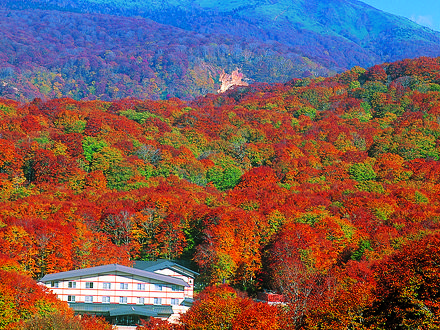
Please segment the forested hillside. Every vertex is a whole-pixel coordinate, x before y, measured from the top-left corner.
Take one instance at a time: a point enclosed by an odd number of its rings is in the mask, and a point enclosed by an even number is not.
[[[278,0],[226,1],[205,0],[157,1],[84,0],[78,1],[54,0],[3,0],[0,6],[0,97],[29,102],[37,96],[44,99],[68,97],[78,100],[111,100],[128,97],[147,99],[165,99],[176,97],[186,100],[217,91],[220,87],[220,77],[223,71],[229,74],[239,68],[248,82],[284,83],[293,78],[331,76],[356,66],[369,67],[375,64],[424,56],[440,56],[440,33],[422,27],[406,19],[388,14],[355,0],[303,1]]]
[[[116,101],[77,101],[67,98],[21,103],[5,99],[0,101],[0,243],[1,269],[37,279],[48,273],[116,262],[128,265],[134,260],[164,258],[188,260],[201,272],[199,283],[206,285],[226,283],[251,295],[266,288],[285,294],[288,309],[281,310],[255,305],[227,287],[208,289],[183,320],[185,329],[195,329],[201,321],[207,330],[215,327],[202,314],[206,309],[228,314],[225,321],[239,329],[258,329],[259,320],[267,320],[265,329],[340,329],[350,327],[370,329],[417,328],[435,329],[439,324],[440,206],[440,65],[439,58],[419,58],[375,66],[367,70],[357,67],[330,78],[295,79],[285,84],[257,84],[232,90],[220,95],[209,94],[189,102],[173,99],[162,101],[127,99]],[[3,328],[7,328],[15,309],[0,299]],[[12,283],[1,282],[1,298],[10,295]],[[24,321],[32,315],[24,312],[17,317]]]
[[[240,36],[229,36],[217,33],[201,34],[162,24],[139,17],[119,17],[107,15],[74,13],[43,10],[4,10],[0,9],[0,97],[30,102],[34,97],[51,98],[69,97],[78,100],[102,100],[107,101],[127,97],[136,97],[144,99],[166,99],[174,96],[186,100],[217,91],[221,84],[219,78],[224,69],[228,74],[240,67],[246,72],[246,77],[253,81],[284,82],[294,77],[309,75],[328,75],[330,70],[305,57],[299,52],[281,44],[275,45],[257,40],[252,41]]]

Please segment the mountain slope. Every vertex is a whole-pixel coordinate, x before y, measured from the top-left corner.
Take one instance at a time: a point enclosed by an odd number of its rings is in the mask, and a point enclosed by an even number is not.
[[[346,69],[355,65],[369,66],[382,62],[398,60],[406,57],[427,56],[437,56],[440,52],[440,34],[418,25],[406,19],[385,13],[358,1],[331,0],[327,1],[291,1],[287,0],[269,1],[256,0],[250,1],[200,1],[194,0],[180,6],[179,11],[191,6],[200,7],[207,15],[178,20],[191,22],[191,30],[203,32],[211,32],[224,26],[224,31],[230,34],[252,36],[266,42],[272,40],[298,49],[307,57],[320,59],[322,64],[333,64],[332,69]],[[153,10],[146,16],[159,21],[159,10]],[[164,12],[172,12],[177,8],[170,5]],[[171,24],[184,28],[184,24],[171,21]],[[169,15],[164,15],[162,22],[170,21]],[[248,29],[242,27],[247,24]]]
[[[301,76],[307,67],[316,74],[329,72],[312,61],[306,59],[284,45],[274,45],[257,42],[250,44],[243,37],[228,38],[222,35],[204,35],[157,23],[148,19],[140,18],[52,11],[35,10],[0,10],[0,96],[27,100],[37,97],[55,97],[68,96],[78,99],[100,99],[107,100],[132,96],[154,99],[165,98],[169,95],[187,99],[210,92],[215,92],[220,88],[219,76],[223,69],[231,73],[239,64],[253,74],[253,79],[263,81],[270,77],[270,82],[287,80],[295,76]]]
[[[352,0],[308,1],[271,0],[227,1],[208,0],[156,1],[84,0],[80,1],[52,0],[16,1],[6,0],[0,10],[1,21],[0,72],[0,95],[26,100],[34,97],[68,95],[78,99],[110,99],[132,96],[157,99],[175,96],[186,99],[218,90],[220,75],[224,69],[228,74],[239,67],[244,76],[255,82],[285,82],[292,78],[313,75],[327,76],[355,66],[369,67],[379,63],[421,56],[440,56],[440,34],[402,18],[382,12],[361,2]],[[17,54],[43,54],[42,63],[33,56],[26,56],[25,60]],[[94,84],[98,80],[102,81],[98,92]],[[106,56],[110,50],[117,56]],[[62,84],[57,91],[54,83]],[[70,48],[65,45],[67,39],[70,43]],[[35,28],[43,24],[45,28]],[[61,80],[56,78],[61,73]]]
[[[275,0],[252,0],[248,1],[230,0],[225,1],[215,0],[177,0],[154,1],[140,0],[128,2],[117,0],[84,0],[73,3],[63,0],[36,0],[31,5],[47,8],[49,2],[53,8],[127,16],[139,15],[166,24],[201,33],[224,33],[255,38],[265,41],[277,41],[290,46],[298,47],[308,56],[313,55],[325,58],[319,51],[328,52],[331,58],[337,59],[337,67],[346,68],[354,65],[369,66],[386,61],[392,61],[406,57],[435,56],[439,54],[440,33],[424,28],[405,18],[389,14],[376,9],[362,2],[354,0],[305,1]],[[345,49],[366,54],[352,61],[348,58],[351,54],[343,55]],[[16,7],[20,6],[19,1],[14,3]],[[22,6],[30,6],[27,1]],[[345,62],[339,62],[346,56]],[[316,43],[309,43],[316,38]]]

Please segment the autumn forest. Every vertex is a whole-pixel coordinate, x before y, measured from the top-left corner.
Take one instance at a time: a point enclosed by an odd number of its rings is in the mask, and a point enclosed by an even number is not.
[[[367,69],[356,67],[332,77],[294,79],[284,84],[255,84],[234,88],[222,94],[209,94],[187,102],[176,98],[154,101],[131,98],[114,101],[78,101],[68,98],[42,100],[37,98],[26,103],[0,98],[0,329],[45,329],[44,324],[51,318],[77,329],[111,329],[103,320],[92,318],[75,319],[68,307],[36,284],[44,274],[112,263],[131,265],[134,260],[179,259],[201,273],[197,280],[199,293],[193,306],[177,326],[154,319],[142,329],[434,329],[440,326],[440,59],[424,57],[373,66]],[[254,300],[258,292],[271,291],[284,295],[285,304],[274,307]]]

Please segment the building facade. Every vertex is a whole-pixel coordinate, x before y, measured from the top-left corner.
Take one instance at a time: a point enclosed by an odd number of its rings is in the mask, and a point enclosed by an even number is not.
[[[173,305],[173,314],[167,319],[171,322],[176,322],[180,314],[185,313],[193,303],[194,293],[194,281],[198,273],[192,270],[174,262],[170,260],[162,259],[154,261],[136,261],[134,265],[135,268],[156,273],[161,274],[165,276],[169,276],[173,278],[182,280],[186,283],[188,283],[188,286],[184,287],[184,300],[178,305]]]
[[[107,265],[46,275],[39,281],[57,295],[59,299],[68,302],[69,306],[78,314],[90,314],[104,316],[111,324],[128,325],[134,325],[139,323],[141,319],[146,319],[154,317],[176,321],[181,313],[185,312],[192,304],[194,284],[194,279],[197,273],[170,261],[159,260],[157,261],[137,264],[137,268],[128,267],[116,264]]]

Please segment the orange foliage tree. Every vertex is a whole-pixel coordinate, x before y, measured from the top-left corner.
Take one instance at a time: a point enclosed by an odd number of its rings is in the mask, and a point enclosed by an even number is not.
[[[375,275],[377,279],[377,287],[375,291],[376,300],[366,314],[366,319],[371,328],[390,329],[395,328],[414,329],[418,328],[433,329],[440,327],[440,304],[439,279],[438,275],[440,271],[440,234],[426,236],[418,241],[408,243],[398,252],[379,262],[375,269]]]
[[[181,316],[180,321],[182,329],[188,330],[203,329],[209,330],[232,329],[236,330],[259,329],[275,330],[280,329],[282,312],[278,307],[253,301],[240,295],[237,291],[226,285],[208,287],[198,295],[194,304],[188,312]]]

